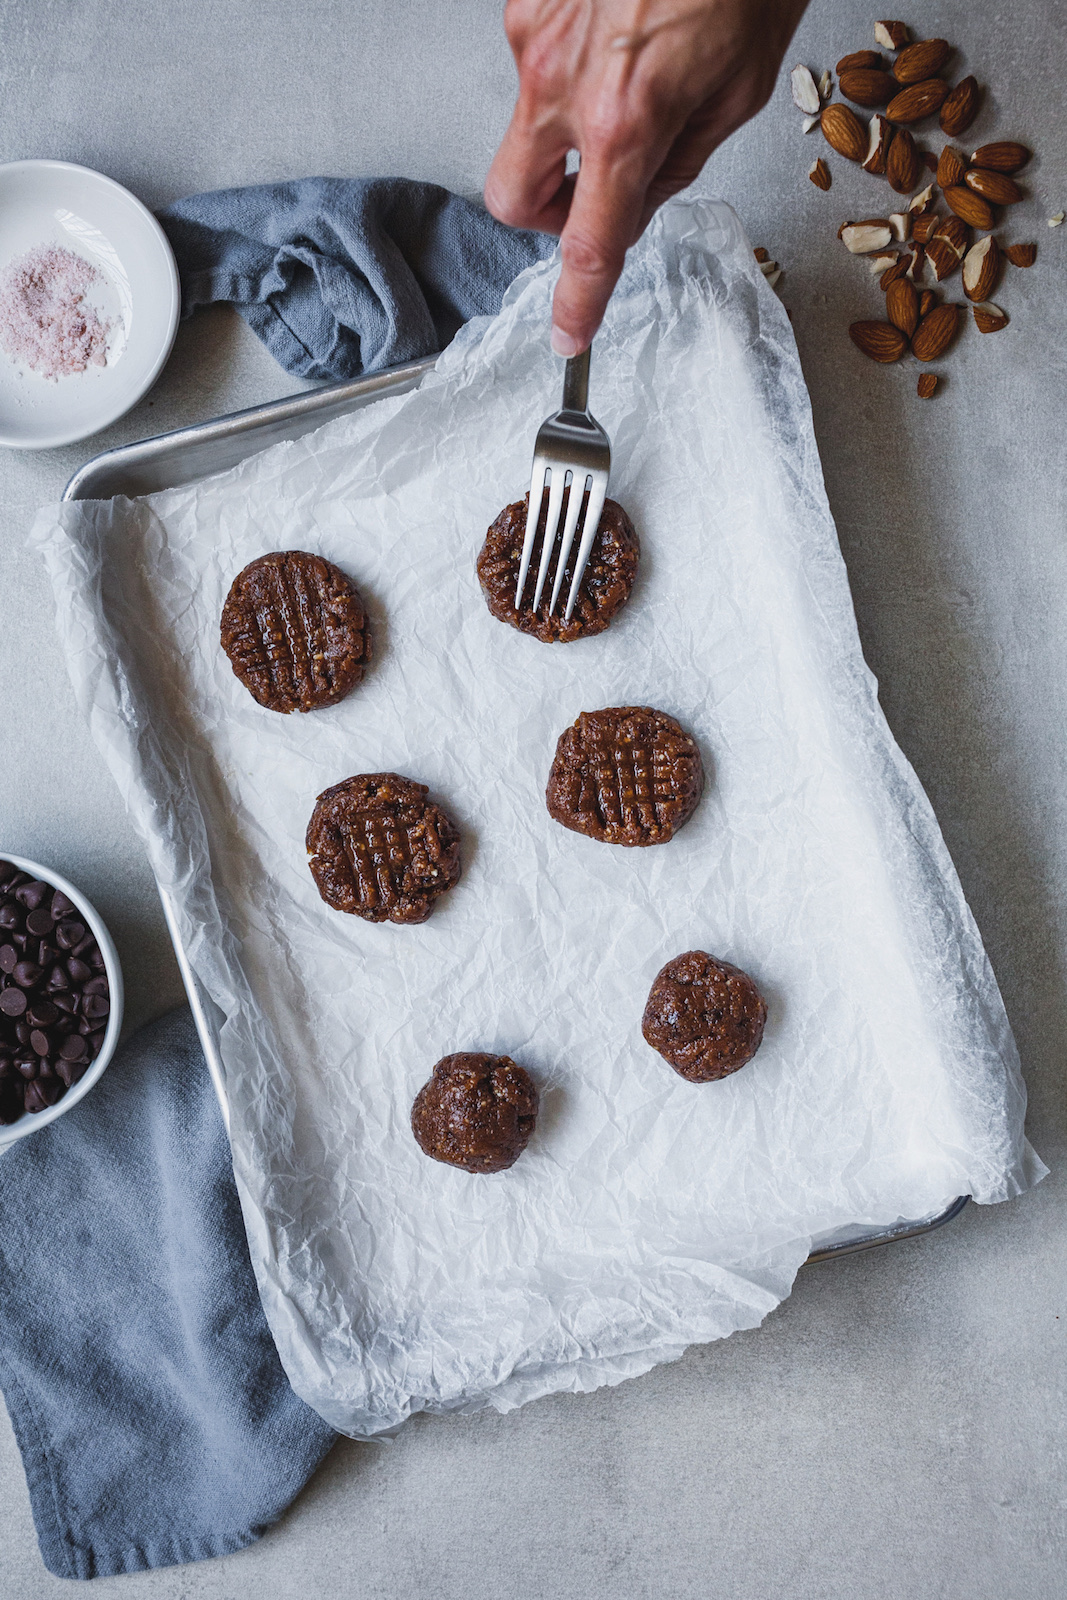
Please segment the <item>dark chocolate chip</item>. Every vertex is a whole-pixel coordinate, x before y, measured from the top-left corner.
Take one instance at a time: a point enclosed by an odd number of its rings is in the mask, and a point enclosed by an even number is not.
[[[61,1058],[55,1062],[55,1070],[58,1076],[68,1088],[71,1086],[76,1065]]]
[[[76,907],[62,891],[56,890],[52,898],[51,909],[53,917],[57,920],[66,917],[71,913],[76,911]]]
[[[104,1041],[106,1036],[104,1032],[98,1032],[89,1036],[89,1044],[91,1055],[95,1058],[100,1052],[103,1047]]]
[[[57,948],[42,939],[36,953],[36,959],[43,968],[49,968],[60,954]]]
[[[71,950],[84,939],[86,932],[84,925],[77,921],[63,921],[55,929],[55,941],[63,950]]]
[[[68,992],[62,991],[56,991],[53,995],[54,1003],[59,1011],[69,1017],[75,1013],[77,1008],[77,998]]]
[[[16,1024],[14,1031],[16,1040],[18,1044],[25,1045],[29,1044],[32,1030],[27,1022],[24,1020]]]
[[[27,1006],[27,998],[23,990],[15,986],[4,989],[0,994],[0,1011],[9,1017],[21,1016]]]
[[[31,1047],[39,1057],[47,1057],[52,1051],[52,1040],[46,1031],[38,1028],[31,1031],[29,1037]]]
[[[106,995],[109,991],[109,985],[106,976],[99,975],[90,979],[84,986],[84,993],[88,995]]]
[[[43,975],[42,970],[37,963],[31,960],[23,960],[16,964],[12,975],[16,983],[25,989],[34,987],[40,980]]]
[[[98,1022],[84,1017],[79,1022],[77,1031],[82,1036],[86,1038],[98,1027]]]
[[[26,918],[26,931],[34,937],[43,938],[52,933],[54,926],[54,920],[49,910],[42,906],[37,909],[30,911]]]
[[[89,1050],[85,1040],[77,1034],[72,1034],[62,1042],[59,1053],[62,1060],[77,1062],[84,1060]]]
[[[110,1005],[107,995],[97,994],[88,994],[83,997],[82,1008],[83,1015],[87,1018],[99,1021],[109,1015]]]
[[[0,890],[2,888],[19,875],[19,869],[14,866],[14,864],[4,859],[0,859]]]
[[[46,1109],[49,1103],[44,1094],[34,1081],[26,1085],[24,1103],[26,1112],[33,1114]]]
[[[0,928],[21,931],[24,925],[24,915],[20,907],[12,902],[0,905]]]
[[[69,976],[76,984],[82,984],[92,976],[91,968],[87,966],[85,962],[75,957],[70,957],[66,963],[66,969]]]
[[[47,1000],[36,1000],[26,1014],[26,1020],[34,1027],[50,1027],[56,1022],[59,1016],[58,1008],[51,1002]]]
[[[24,1079],[31,1079],[36,1076],[38,1069],[38,1058],[21,1057],[15,1064],[18,1071]]]
[[[29,911],[36,910],[52,892],[51,886],[40,880],[32,880],[19,887],[16,891],[16,899]]]
[[[0,947],[0,971],[9,974],[13,971],[19,957],[18,949],[12,944],[5,944]]]
[[[63,966],[58,963],[52,970],[48,980],[48,989],[55,999],[57,1004],[61,1004],[55,991],[67,991],[70,986],[70,980]]]
[[[94,970],[98,972],[106,971],[106,962],[103,954],[97,946],[90,957],[90,963]]]

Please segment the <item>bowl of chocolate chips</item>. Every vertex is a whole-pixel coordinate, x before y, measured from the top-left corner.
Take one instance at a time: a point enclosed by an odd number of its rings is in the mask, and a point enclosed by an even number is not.
[[[52,870],[16,856],[0,856],[0,1152],[15,1140],[48,1124],[83,1098],[101,1076],[116,1048],[122,1019],[123,999],[122,975],[115,947],[98,913],[79,890]]]

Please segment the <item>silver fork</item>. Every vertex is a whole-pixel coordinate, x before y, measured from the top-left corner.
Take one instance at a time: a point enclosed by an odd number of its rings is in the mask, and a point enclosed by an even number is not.
[[[549,496],[544,537],[539,561],[532,608],[536,612],[540,604],[558,528],[565,489],[569,489],[561,544],[547,614],[554,612],[587,489],[588,494],[580,541],[566,606],[565,620],[570,620],[581,580],[597,530],[607,492],[611,462],[610,439],[588,411],[589,349],[566,362],[562,408],[543,422],[536,436],[527,519],[514,607],[519,610],[531,561],[546,482]]]

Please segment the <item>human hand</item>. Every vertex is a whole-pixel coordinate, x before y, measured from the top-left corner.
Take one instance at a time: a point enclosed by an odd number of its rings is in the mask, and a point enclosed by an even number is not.
[[[562,267],[553,302],[552,348],[570,357],[588,347],[602,319],[628,250],[663,201],[692,182],[713,150],[767,102],[788,43],[807,0],[507,0],[504,24],[519,72],[519,94],[512,120],[490,169],[485,188],[486,207],[506,224],[560,234]],[[577,176],[566,176],[566,157],[572,148],[581,154]]]

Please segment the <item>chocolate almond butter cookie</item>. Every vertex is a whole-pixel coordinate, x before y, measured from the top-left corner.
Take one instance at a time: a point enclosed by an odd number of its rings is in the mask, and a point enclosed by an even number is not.
[[[533,1133],[538,1109],[538,1092],[530,1075],[509,1057],[474,1053],[457,1053],[441,1059],[414,1101],[411,1117],[412,1132],[422,1151],[433,1159],[475,1173],[496,1173],[511,1167],[520,1156]]]
[[[568,642],[602,632],[629,598],[635,579],[640,553],[639,538],[625,510],[612,499],[606,500],[569,623],[563,619],[579,540],[575,537],[556,608],[550,617],[547,612],[559,551],[553,553],[541,606],[535,614],[531,605],[536,582],[537,560],[531,564],[520,610],[514,607],[529,501],[528,497],[505,507],[490,527],[477,561],[478,576],[492,616],[544,642]],[[539,552],[547,518],[547,496],[541,510],[535,552]],[[566,505],[565,498],[559,523],[562,528]]]
[[[576,722],[560,736],[545,796],[550,815],[565,827],[601,841],[628,846],[647,846],[668,841],[693,813],[703,789],[703,770],[699,750],[693,740],[669,714],[647,707],[620,707],[581,713]]]
[[[268,553],[249,564],[235,578],[224,605],[221,622],[221,642],[236,675],[261,706],[282,713],[320,709],[338,703],[360,680],[371,654],[364,606],[357,589],[339,568],[319,556],[299,551]]]
[[[711,1082],[735,1072],[753,1058],[762,1040],[768,1008],[752,979],[740,969],[701,951],[689,951],[668,962],[653,981],[642,1020],[642,1032],[647,1044],[660,1053],[679,1074],[691,1082]]]
[[[354,775],[319,795],[305,836],[310,868],[322,898],[334,908],[374,922],[421,923],[427,919],[437,898],[455,884],[460,874],[459,833],[449,816],[427,797],[427,787],[392,773]]]

